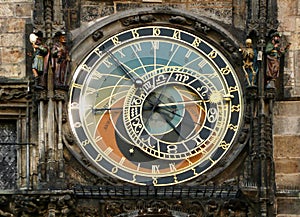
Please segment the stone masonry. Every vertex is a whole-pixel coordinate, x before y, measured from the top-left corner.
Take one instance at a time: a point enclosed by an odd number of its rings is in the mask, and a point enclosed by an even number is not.
[[[274,153],[277,189],[280,194],[277,198],[277,210],[278,216],[287,216],[287,214],[295,214],[292,216],[300,216],[300,200],[299,195],[295,195],[295,196],[288,199],[284,198],[284,194],[288,192],[292,192],[294,190],[299,190],[300,182],[300,147],[299,143],[300,139],[300,116],[299,109],[300,105],[299,101],[280,101],[282,102],[277,102],[274,108]]]
[[[291,48],[285,58],[284,79],[284,97],[294,99],[294,101],[280,101],[276,103],[274,110],[274,153],[276,172],[276,182],[278,191],[277,204],[277,212],[278,216],[300,216],[300,195],[295,195],[294,197],[286,199],[284,193],[300,188],[300,113],[299,109],[300,105],[300,101],[296,101],[300,95],[300,10],[300,0],[278,0],[278,6],[279,30],[282,33],[285,43],[291,43]],[[26,58],[25,45],[28,38],[25,37],[25,26],[27,21],[32,19],[32,9],[34,0],[0,0],[0,77],[19,78],[26,78]],[[125,3],[130,1],[114,1],[114,3],[102,10],[102,15],[107,15],[122,9]],[[209,5],[217,1],[202,1],[196,0],[190,5],[181,2],[178,7],[186,7],[192,10],[204,10],[199,3],[204,2]],[[85,17],[86,21],[93,18],[93,7],[98,1],[85,1],[90,3],[83,6],[83,11],[90,11],[89,16]],[[204,11],[217,20],[218,7],[213,11]],[[232,1],[223,1],[225,7],[229,8],[234,0]],[[229,14],[227,22],[230,22],[231,11],[229,9],[224,11]],[[100,3],[102,8],[104,3]],[[189,8],[197,6],[199,8]]]
[[[33,1],[29,0],[18,1],[12,0],[8,0],[6,1],[0,1],[0,77],[22,78],[26,76],[26,72],[25,61],[26,57],[25,50],[25,39],[24,37],[26,20],[31,18]]]

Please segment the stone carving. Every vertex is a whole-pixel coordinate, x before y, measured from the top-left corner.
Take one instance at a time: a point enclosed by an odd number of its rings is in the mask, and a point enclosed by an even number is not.
[[[45,75],[47,72],[48,61],[49,53],[47,46],[43,43],[42,38],[42,34],[43,33],[40,32],[36,33],[31,33],[29,37],[29,39],[32,45],[33,50],[32,57],[32,71],[36,88],[39,89],[43,89],[45,86]]]
[[[70,58],[68,49],[66,44],[67,42],[66,36],[65,32],[60,32],[60,31],[55,34],[54,40],[54,44],[51,50],[52,58],[52,69],[54,73],[54,84],[56,88],[65,88],[66,86],[67,78],[70,73]]]
[[[209,216],[213,217],[244,216],[254,216],[250,210],[245,203],[238,199],[230,199],[226,200],[207,198],[203,198],[200,200],[191,200],[188,202],[179,199],[171,201],[172,200],[140,200],[139,202],[135,201],[107,201],[105,204],[105,211],[107,211],[102,214],[106,217],[133,215],[138,217],[145,216],[163,216],[167,217],[180,216]],[[127,206],[128,210],[126,211],[123,206]]]
[[[93,33],[92,37],[95,42],[102,38],[103,36],[103,32],[101,30],[97,30]]]
[[[21,216],[25,217],[34,216],[43,216],[52,217],[59,216],[61,217],[74,216],[77,211],[76,206],[76,201],[70,194],[56,195],[57,196],[46,194],[48,195],[14,195],[11,202],[10,206],[13,211],[14,216]]]
[[[9,211],[2,208],[4,208],[9,206],[9,202],[8,197],[4,196],[0,196],[0,208],[1,206],[0,212],[0,216],[9,217],[13,217],[14,215]]]
[[[156,19],[153,15],[149,14],[149,15],[133,16],[129,17],[126,19],[121,21],[124,26],[128,26],[133,24],[144,23],[149,23],[155,21]]]
[[[5,88],[6,89],[2,88],[0,90],[0,101],[5,101],[15,99],[20,99],[27,96],[27,94],[26,90],[11,89]]]
[[[281,38],[280,33],[276,32],[271,34],[271,38],[268,42],[265,49],[265,52],[267,56],[267,65],[266,74],[267,88],[274,88],[275,86],[274,81],[279,77],[280,67],[280,59],[288,50],[290,46],[290,44],[284,47],[282,47],[281,42]]]
[[[196,22],[194,27],[195,29],[196,30],[202,32],[206,34],[210,29],[210,27],[207,27],[209,26],[203,24],[199,22]]]
[[[184,17],[180,16],[173,16],[168,20],[172,23],[174,23],[184,25],[191,25],[191,23],[187,21],[188,20]]]

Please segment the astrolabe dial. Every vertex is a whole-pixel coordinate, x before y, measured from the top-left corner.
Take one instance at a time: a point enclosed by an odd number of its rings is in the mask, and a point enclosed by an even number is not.
[[[102,42],[91,51],[78,67],[74,73],[70,91],[69,110],[70,125],[81,149],[97,169],[103,173],[136,184],[161,186],[178,184],[192,179],[208,171],[219,161],[235,142],[242,122],[243,110],[243,101],[242,92],[238,78],[233,68],[220,51],[200,37],[180,29],[161,26],[147,26],[127,30],[114,35]]]

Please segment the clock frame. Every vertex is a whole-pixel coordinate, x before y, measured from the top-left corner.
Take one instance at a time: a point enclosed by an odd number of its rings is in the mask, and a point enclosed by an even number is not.
[[[93,46],[85,52],[84,58],[77,57],[82,60],[74,72],[70,85],[68,111],[71,130],[82,153],[93,164],[93,170],[100,176],[107,176],[138,185],[149,185],[160,186],[173,185],[197,179],[204,174],[215,173],[216,164],[228,154],[236,146],[238,137],[243,124],[244,103],[242,86],[239,80],[238,73],[229,60],[225,57],[225,53],[208,38],[180,26],[155,24],[149,25],[142,24],[129,28],[125,28],[100,40],[94,40]],[[163,116],[158,116],[162,120],[161,126],[165,125],[165,129],[153,121],[146,124],[155,126],[150,129],[145,124],[146,109],[155,110],[151,116],[155,117],[155,113],[167,113],[173,115],[172,121],[164,120]],[[170,101],[163,102],[165,107],[159,105],[155,107],[150,95],[157,94],[162,90],[167,92],[162,99]],[[181,135],[177,131],[185,132],[186,127],[183,122],[195,122],[195,126],[188,128],[193,133]],[[170,52],[174,48],[182,49],[171,62],[166,51]],[[143,134],[135,130],[136,121],[142,123]],[[165,83],[155,83],[161,75],[170,79]],[[168,139],[161,139],[162,135],[172,130]],[[188,108],[185,101],[198,101],[191,104],[192,109]],[[141,104],[133,105],[137,99],[142,100]],[[178,135],[174,142],[171,138],[176,132]],[[177,113],[180,109],[184,109],[184,113]],[[138,111],[138,116],[130,115]],[[167,98],[174,95],[173,101]],[[215,120],[212,125],[210,118]],[[190,63],[197,60],[197,64]],[[158,143],[163,144],[158,148]],[[172,113],[172,109],[177,111]]]

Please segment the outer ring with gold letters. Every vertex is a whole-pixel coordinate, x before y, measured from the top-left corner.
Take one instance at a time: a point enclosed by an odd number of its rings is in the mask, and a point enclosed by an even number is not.
[[[241,85],[233,68],[221,52],[204,39],[189,32],[172,27],[160,26],[145,26],[120,32],[103,41],[90,52],[76,69],[71,82],[68,109],[70,123],[72,131],[81,149],[87,157],[99,171],[105,174],[134,184],[162,186],[178,184],[196,178],[210,169],[222,158],[235,142],[241,127],[244,107]]]

